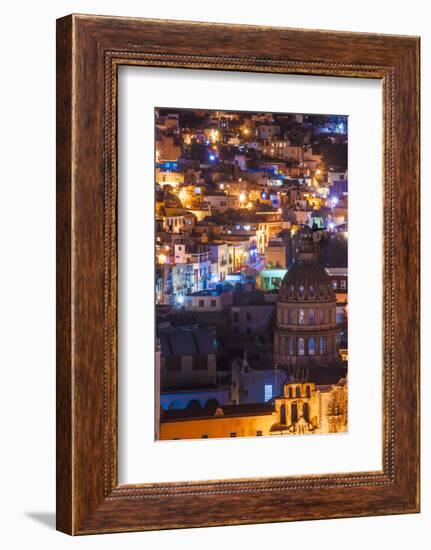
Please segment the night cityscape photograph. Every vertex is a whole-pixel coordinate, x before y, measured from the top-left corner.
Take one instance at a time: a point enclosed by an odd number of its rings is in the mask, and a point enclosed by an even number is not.
[[[348,431],[348,116],[334,115],[203,110],[204,109],[155,108],[155,317],[156,440],[177,440],[342,433]]]

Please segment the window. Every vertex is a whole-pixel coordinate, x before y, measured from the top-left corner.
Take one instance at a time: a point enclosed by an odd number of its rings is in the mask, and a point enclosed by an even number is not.
[[[288,397],[291,398],[293,397],[292,387],[289,387],[288,390]]]
[[[286,423],[286,409],[284,404],[282,404],[280,408],[280,424],[285,425]]]
[[[251,335],[252,331],[251,332],[251,328],[252,327],[248,326],[246,328],[246,333],[247,335]]]
[[[311,397],[311,390],[310,386],[307,385],[306,388],[306,397],[309,398]]]
[[[264,398],[265,402],[271,399],[273,394],[273,389],[272,384],[265,384],[264,389]]]
[[[293,336],[290,336],[289,339],[289,355],[294,355],[294,340]]]
[[[300,386],[296,386],[295,393],[296,398],[300,398],[301,397]]]
[[[347,288],[346,280],[341,280],[340,283],[340,288],[344,290]]]
[[[337,289],[337,282],[336,280],[332,280],[332,287],[333,289]]]
[[[291,419],[292,423],[296,423],[298,420],[298,413],[297,404],[295,403],[294,402],[291,406]]]
[[[206,354],[196,354],[191,357],[193,357],[192,362],[193,366],[193,370],[206,370],[208,365],[208,359]]]
[[[315,314],[314,309],[310,309],[308,313],[308,318],[309,324],[314,325],[315,323]]]
[[[201,307],[204,307],[204,300],[199,300],[198,304],[200,308]]]
[[[211,307],[216,307],[216,300],[211,300]]]
[[[206,439],[207,437],[208,439],[208,434],[202,434],[202,438]]]
[[[298,322],[301,326],[302,325],[306,322],[305,321],[304,309],[300,308],[298,312]]]
[[[166,370],[168,372],[176,372],[181,371],[181,356],[177,355],[179,356],[166,356],[165,360]]]
[[[308,346],[308,354],[311,355],[315,355],[315,338],[313,337],[309,337]]]
[[[319,311],[319,323],[322,324],[324,323],[324,311],[322,307]]]
[[[262,432],[263,431],[259,430],[256,432],[256,436],[262,436]]]
[[[251,312],[247,312],[246,315],[246,319],[247,321],[251,321],[252,317],[252,316]]]
[[[231,432],[230,435],[230,437],[237,437],[237,436],[236,432]]]
[[[319,351],[321,355],[325,353],[326,351],[326,343],[325,338],[324,336],[320,336],[319,339]]]
[[[309,422],[309,416],[310,418],[309,409],[309,405],[308,403],[304,403],[303,406],[303,416],[306,421]]]
[[[239,321],[239,314],[238,312],[234,312],[234,321],[237,322]]]
[[[303,356],[305,352],[304,343],[304,338],[300,337],[298,340],[298,355]]]

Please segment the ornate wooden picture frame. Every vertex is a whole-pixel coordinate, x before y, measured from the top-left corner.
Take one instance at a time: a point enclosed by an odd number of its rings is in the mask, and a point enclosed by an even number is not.
[[[57,20],[57,529],[69,534],[83,534],[406,513],[419,512],[419,38],[414,37],[107,17],[72,15]],[[120,65],[201,69],[381,79],[383,86],[384,141],[383,154],[384,245],[383,286],[383,470],[342,474],[131,485],[118,484],[117,397],[117,70]]]

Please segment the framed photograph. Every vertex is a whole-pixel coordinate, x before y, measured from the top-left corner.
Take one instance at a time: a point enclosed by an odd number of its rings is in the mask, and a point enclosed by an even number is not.
[[[419,512],[419,37],[77,15],[57,20],[57,529],[71,535]]]

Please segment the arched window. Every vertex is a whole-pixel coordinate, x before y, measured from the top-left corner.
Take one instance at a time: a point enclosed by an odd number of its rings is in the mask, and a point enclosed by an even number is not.
[[[190,409],[194,410],[202,408],[201,407],[201,405],[199,401],[195,399],[192,400],[188,402],[190,403],[187,404],[187,408]]]
[[[294,353],[294,338],[295,337],[291,336],[289,338],[289,355],[293,355]]]
[[[300,386],[296,386],[295,393],[296,398],[300,398],[301,395],[300,390]]]
[[[299,338],[298,339],[298,355],[299,355],[303,356],[305,352],[304,345],[304,339],[305,338],[301,337]]]
[[[309,420],[310,413],[309,415],[309,405],[306,401],[303,405],[303,416],[306,421],[309,422],[310,418]]]
[[[298,324],[303,325],[305,322],[305,316],[304,309],[300,308],[298,311]]]
[[[310,386],[307,385],[306,388],[306,397],[309,398],[311,397],[311,390]]]
[[[215,410],[219,405],[219,404],[218,400],[214,398],[209,398],[205,404],[205,408],[216,411]]]
[[[308,354],[311,355],[315,355],[315,338],[313,337],[309,337],[308,344]]]
[[[292,423],[296,423],[298,420],[298,413],[297,404],[295,403],[294,402],[291,406],[291,417]]]
[[[286,411],[285,406],[283,403],[280,408],[280,424],[285,425],[286,423]]]
[[[314,325],[315,323],[315,313],[314,309],[310,309],[308,313],[308,321],[310,325]]]
[[[319,351],[320,355],[322,355],[326,353],[326,340],[324,336],[320,336],[319,339]]]

